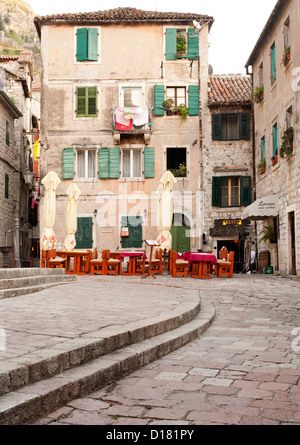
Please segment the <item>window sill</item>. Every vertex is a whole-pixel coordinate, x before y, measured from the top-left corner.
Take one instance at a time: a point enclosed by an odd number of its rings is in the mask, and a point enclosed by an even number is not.
[[[122,182],[145,182],[146,179],[144,178],[124,178],[122,177],[117,181]]]

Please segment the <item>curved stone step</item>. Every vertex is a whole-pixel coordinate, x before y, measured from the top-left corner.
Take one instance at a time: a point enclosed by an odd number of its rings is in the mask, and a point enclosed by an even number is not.
[[[87,395],[91,391],[96,390],[121,378],[149,363],[164,356],[197,338],[209,327],[215,316],[215,308],[211,305],[204,304],[194,319],[174,329],[122,348],[74,368],[62,372],[58,375],[18,389],[0,397],[0,425],[17,425],[32,423],[40,416],[44,416],[63,406],[71,400]]]

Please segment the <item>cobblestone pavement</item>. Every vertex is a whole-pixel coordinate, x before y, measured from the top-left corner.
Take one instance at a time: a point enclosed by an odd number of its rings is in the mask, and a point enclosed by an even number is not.
[[[153,294],[161,285],[169,295],[173,287],[199,288],[201,292],[201,300],[215,303],[217,313],[214,322],[199,339],[131,374],[118,382],[94,392],[83,398],[75,400],[38,422],[39,424],[64,425],[204,425],[259,425],[300,424],[300,283],[285,278],[254,274],[250,275],[237,275],[232,279],[214,279],[210,280],[176,279],[164,276],[152,281]],[[140,287],[141,293],[143,284],[133,277],[128,277]],[[125,279],[123,277],[108,277],[113,281]]]

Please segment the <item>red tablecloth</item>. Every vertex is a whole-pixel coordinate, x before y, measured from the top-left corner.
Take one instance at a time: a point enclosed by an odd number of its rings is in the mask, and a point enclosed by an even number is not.
[[[119,259],[123,259],[125,257],[137,257],[142,256],[144,260],[145,259],[147,258],[145,252],[123,252],[119,255]]]
[[[213,264],[217,262],[217,259],[215,255],[207,253],[202,252],[196,253],[198,252],[187,252],[183,254],[181,258],[189,262],[189,265],[196,261],[202,261],[211,264]]]

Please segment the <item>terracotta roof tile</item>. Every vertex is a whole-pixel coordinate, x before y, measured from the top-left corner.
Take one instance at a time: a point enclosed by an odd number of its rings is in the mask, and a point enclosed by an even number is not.
[[[35,17],[34,21],[37,27],[44,22],[67,22],[78,23],[87,22],[92,23],[129,22],[155,22],[178,21],[190,21],[194,20],[203,21],[208,21],[213,22],[213,18],[209,16],[193,13],[162,12],[141,10],[136,8],[124,7],[101,11],[71,14],[69,13]]]
[[[210,106],[215,105],[247,104],[251,104],[251,83],[250,76],[242,75],[214,75],[209,77],[209,82],[208,103]]]

